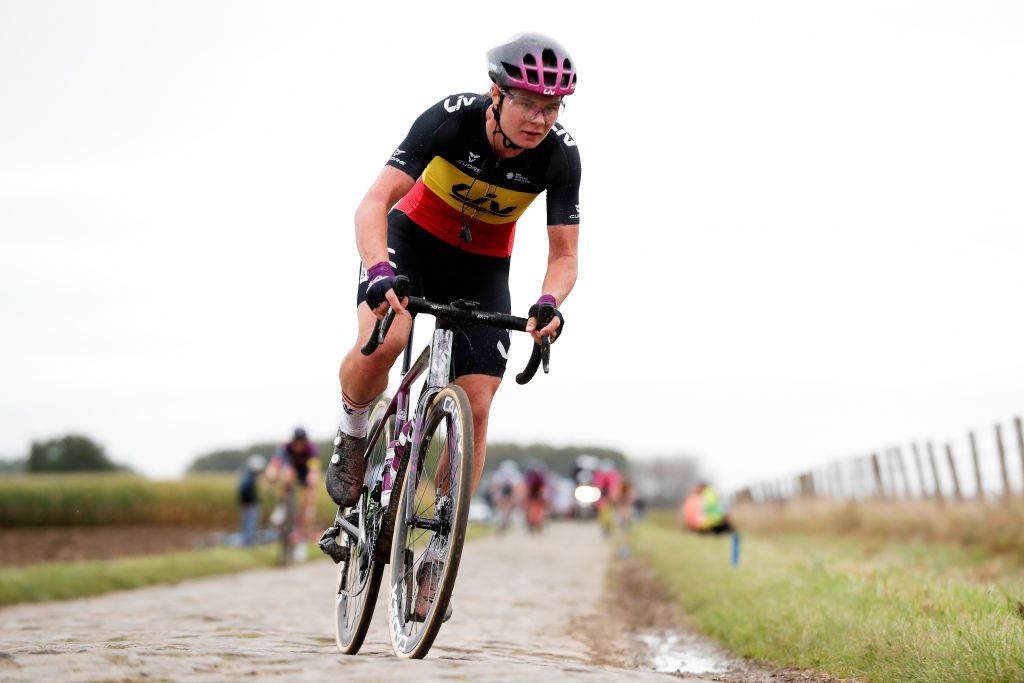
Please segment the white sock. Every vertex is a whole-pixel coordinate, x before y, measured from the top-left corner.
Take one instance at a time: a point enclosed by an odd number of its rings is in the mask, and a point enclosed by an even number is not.
[[[373,400],[362,405],[350,400],[343,392],[339,422],[340,429],[348,435],[359,438],[366,436],[368,429],[368,416]]]

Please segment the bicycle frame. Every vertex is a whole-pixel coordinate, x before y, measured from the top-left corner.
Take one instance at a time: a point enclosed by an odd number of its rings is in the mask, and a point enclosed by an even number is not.
[[[398,466],[396,480],[401,478],[409,462],[418,462],[426,412],[430,399],[450,383],[452,344],[453,334],[448,325],[461,323],[482,324],[510,330],[526,331],[527,319],[500,313],[475,310],[477,303],[460,300],[446,306],[410,295],[407,308],[410,313],[426,313],[435,317],[436,324],[431,345],[420,354],[415,363],[411,363],[414,325],[410,327],[409,340],[405,348],[401,381],[395,396],[388,405],[380,421],[369,436],[363,458],[367,459],[383,433],[388,419],[394,416],[396,420],[395,434],[400,433],[409,422],[409,410],[411,403],[411,384],[425,371],[429,370],[426,384],[418,400],[409,441],[411,447],[406,447]],[[525,384],[533,378],[537,369],[543,365],[544,373],[548,372],[550,339],[545,336],[534,347],[526,368],[515,377],[518,384]],[[382,343],[394,319],[395,313],[391,308],[382,319],[378,319],[370,338],[360,351],[368,356]],[[337,527],[359,543],[367,542],[365,511],[359,506],[358,527],[342,517],[340,511],[336,518]],[[380,535],[375,541],[375,555],[381,541],[390,541],[395,516],[390,501],[383,511],[385,516]],[[538,311],[539,324],[545,324],[551,320],[555,309],[547,304]],[[399,275],[395,280],[395,292],[404,297],[409,285],[408,279]]]
[[[429,370],[426,383],[418,400],[408,446],[398,465],[398,472],[403,472],[410,462],[419,462],[411,456],[420,454],[414,451],[420,447],[427,406],[432,398],[449,383],[453,332],[439,325],[434,331],[432,343],[423,350],[415,363],[410,364],[413,340],[413,328],[403,357],[402,378],[394,396],[385,410],[380,421],[369,436],[363,457],[367,458],[381,437],[387,421],[392,416],[396,417],[395,434],[400,433],[410,419],[409,410],[411,403],[412,384],[425,372]],[[359,511],[360,518],[358,527],[339,516],[336,522],[351,536],[361,542],[366,543],[364,511],[361,505]],[[390,542],[391,529],[385,526],[376,542]],[[387,514],[391,507],[390,501],[383,511],[386,525],[393,523],[394,516]]]

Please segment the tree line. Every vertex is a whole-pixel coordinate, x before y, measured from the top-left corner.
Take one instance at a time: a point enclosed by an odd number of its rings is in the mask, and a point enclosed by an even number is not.
[[[0,474],[27,473],[118,472],[130,471],[128,467],[114,462],[108,457],[103,446],[87,436],[79,434],[68,434],[63,436],[31,442],[28,457],[0,461]]]
[[[573,446],[559,447],[538,443],[526,445],[504,442],[489,443],[485,472],[493,470],[504,460],[513,460],[521,469],[525,469],[538,460],[551,470],[567,476],[572,474],[577,457],[581,455],[591,455],[601,459],[609,459],[621,470],[628,470],[629,463],[625,454],[618,450],[593,446]],[[223,449],[203,454],[194,459],[188,469],[190,473],[235,472],[243,468],[250,455],[259,454],[269,458],[281,444],[274,442],[263,442],[236,449]],[[314,441],[322,463],[326,463],[334,445],[329,441]]]

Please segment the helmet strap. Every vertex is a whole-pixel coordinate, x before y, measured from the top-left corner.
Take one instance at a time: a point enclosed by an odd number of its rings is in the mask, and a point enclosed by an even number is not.
[[[524,149],[515,143],[506,135],[501,126],[500,122],[501,106],[504,100],[504,94],[499,92],[499,102],[493,106],[493,114],[497,132],[501,134],[504,147],[510,149]]]

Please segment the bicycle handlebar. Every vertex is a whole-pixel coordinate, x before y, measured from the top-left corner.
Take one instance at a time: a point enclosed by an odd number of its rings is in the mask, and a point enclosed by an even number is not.
[[[468,307],[458,306],[459,302],[447,305],[434,302],[418,297],[408,296],[407,310],[411,313],[426,313],[451,322],[481,324],[516,331],[526,331],[527,318],[497,312],[481,311]],[[538,366],[542,365],[546,375],[549,371],[550,349],[550,339],[546,334],[539,344],[535,344],[530,358],[524,371],[516,376],[516,382],[522,385],[530,381],[536,372]],[[371,355],[384,340],[394,320],[395,314],[394,309],[389,309],[383,319],[378,319],[370,337],[361,349],[363,355]],[[549,323],[554,316],[554,308],[549,305],[542,305],[538,313],[538,327],[542,328]],[[394,279],[393,290],[400,299],[406,297],[409,287],[409,280],[403,276],[399,276]]]

